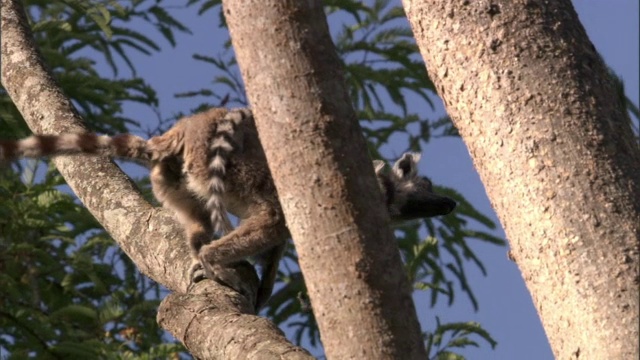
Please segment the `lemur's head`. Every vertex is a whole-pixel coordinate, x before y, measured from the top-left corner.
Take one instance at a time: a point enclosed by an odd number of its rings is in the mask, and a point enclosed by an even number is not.
[[[421,157],[420,153],[405,153],[393,166],[391,172],[385,172],[386,165],[384,161],[377,160],[373,162],[375,171],[381,191],[385,197],[388,210],[392,220],[396,222],[449,214],[456,206],[456,202],[448,197],[434,193],[431,182],[428,178],[417,175],[417,164]]]

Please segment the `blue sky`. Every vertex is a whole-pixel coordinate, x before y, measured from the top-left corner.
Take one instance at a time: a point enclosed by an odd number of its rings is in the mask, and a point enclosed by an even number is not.
[[[481,348],[465,352],[470,359],[552,359],[552,354],[539,320],[519,271],[515,264],[507,259],[506,248],[480,244],[471,244],[487,268],[488,276],[484,277],[472,267],[468,267],[470,279],[481,308],[475,313],[470,303],[461,295],[452,307],[440,305],[433,309],[429,308],[427,299],[423,296],[416,296],[416,306],[424,328],[432,328],[433,315],[437,314],[443,322],[456,321],[476,321],[482,324],[500,344],[493,351],[483,342]],[[190,27],[194,36],[178,35],[178,46],[174,49],[166,47],[162,53],[148,57],[140,55],[132,56],[140,74],[159,92],[161,114],[165,117],[178,112],[186,112],[197,104],[197,100],[174,99],[173,95],[178,92],[211,87],[212,67],[193,61],[191,57],[193,53],[216,55],[223,38],[212,39],[212,35],[218,35],[216,12],[210,12],[201,17],[197,16],[193,10],[176,10],[174,15]],[[639,97],[638,81],[639,75],[638,0],[575,0],[574,4],[591,40],[605,60],[625,81],[627,95],[638,104]],[[451,187],[462,193],[475,207],[498,223],[463,142],[459,139],[433,139],[424,149],[421,172],[430,176],[435,183]],[[155,121],[156,115],[146,108],[133,105],[125,107],[127,116],[143,121],[145,117]],[[405,148],[406,144],[395,143],[391,147],[397,154]],[[501,229],[495,234],[505,236]]]

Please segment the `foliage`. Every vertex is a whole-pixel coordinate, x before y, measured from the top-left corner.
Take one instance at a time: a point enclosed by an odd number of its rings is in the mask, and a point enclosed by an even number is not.
[[[427,350],[430,355],[430,359],[437,360],[455,360],[464,359],[464,357],[452,351],[452,349],[460,348],[460,349],[471,346],[475,347],[479,347],[478,343],[471,338],[478,337],[486,341],[494,348],[497,344],[487,332],[477,323],[472,322],[462,323],[455,323],[441,324],[440,319],[436,316],[436,330],[432,333],[426,335]]]
[[[0,169],[0,267],[0,288],[4,289],[0,302],[0,352],[3,358],[18,359],[31,357],[42,359],[83,358],[143,359],[148,358],[177,358],[183,349],[181,345],[167,340],[166,334],[156,323],[155,316],[163,291],[160,286],[142,275],[91,215],[66,191],[61,175],[41,161],[21,161]],[[161,1],[135,0],[124,6],[115,1],[97,1],[75,0],[55,1],[32,0],[24,2],[39,49],[65,92],[72,100],[92,130],[105,133],[122,132],[137,128],[138,123],[121,115],[123,103],[132,102],[152,107],[158,104],[155,91],[135,75],[135,68],[128,56],[132,49],[149,55],[161,48],[146,35],[131,29],[129,23],[139,21],[151,23],[169,43],[174,43],[173,30],[186,31],[185,27],[170,16]],[[4,90],[0,90],[0,130],[3,138],[25,137],[29,132]],[[119,69],[119,64],[125,64],[133,75],[117,79],[100,74],[96,69],[97,63],[106,63],[115,75]]]
[[[163,333],[155,322],[155,314],[161,293],[158,285],[140,275],[126,255],[114,247],[114,243],[84,207],[78,205],[71,196],[56,189],[62,179],[53,172],[48,172],[40,182],[25,184],[13,171],[1,171],[0,176],[0,192],[3,199],[8,199],[1,208],[0,227],[0,285],[4,289],[0,305],[0,326],[3,330],[0,339],[0,345],[10,353],[13,358],[101,358],[122,352],[148,351],[163,341]],[[166,356],[179,350],[175,345],[165,347]],[[38,166],[37,161],[29,165]]]
[[[618,97],[619,104],[617,104],[622,111],[626,112],[631,131],[636,140],[636,145],[640,146],[640,110],[637,104],[634,104],[632,100],[626,95],[622,78],[617,75],[613,69],[609,68],[609,74],[614,84]]]

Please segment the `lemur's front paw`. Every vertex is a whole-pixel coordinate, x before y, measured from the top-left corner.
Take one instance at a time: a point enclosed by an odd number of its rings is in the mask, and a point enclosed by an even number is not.
[[[197,261],[194,261],[189,270],[189,275],[192,283],[197,283],[207,278],[207,275],[205,270],[201,263]]]
[[[256,306],[257,292],[259,284],[259,280],[254,267],[246,261],[241,261],[237,263],[222,265],[206,263],[201,256],[200,264],[207,278],[215,281],[234,290],[250,301],[254,307]]]
[[[243,282],[242,280],[233,268],[223,266],[214,264],[208,264],[204,263],[207,265],[202,265],[207,278],[211,279],[221,284],[231,288],[239,292],[241,292]]]

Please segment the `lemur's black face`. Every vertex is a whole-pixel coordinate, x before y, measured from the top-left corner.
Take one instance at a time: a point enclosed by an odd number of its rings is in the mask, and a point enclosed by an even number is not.
[[[384,171],[384,163],[379,161],[374,164],[381,190],[385,193],[387,204],[392,221],[396,222],[431,217],[448,214],[453,211],[457,204],[451,198],[434,193],[432,184],[430,180],[417,174],[417,163],[421,156],[416,153],[405,153],[393,166],[391,173],[387,174]]]
[[[439,195],[433,192],[431,181],[425,177],[416,177],[406,188],[405,202],[399,206],[399,218],[407,220],[445,215],[453,211],[457,205],[455,201],[445,196]]]

